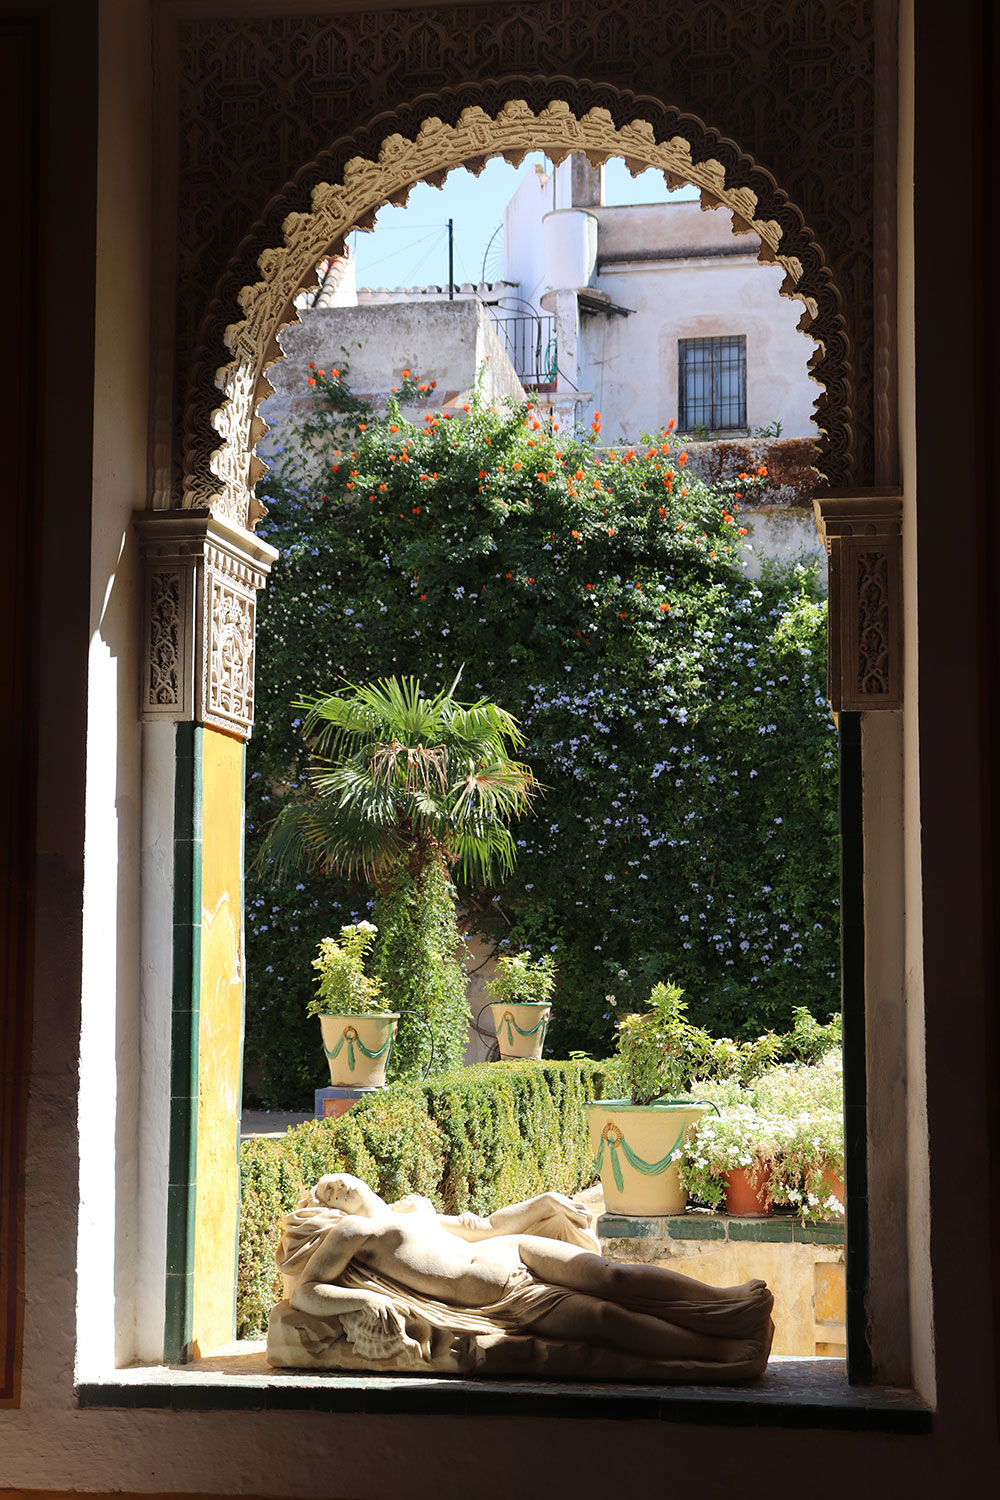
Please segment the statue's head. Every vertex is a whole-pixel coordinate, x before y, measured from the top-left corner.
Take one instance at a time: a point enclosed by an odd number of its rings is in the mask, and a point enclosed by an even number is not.
[[[325,1207],[338,1210],[342,1213],[370,1217],[385,1209],[384,1201],[362,1180],[349,1174],[337,1173],[324,1175],[316,1185],[314,1192],[317,1202]]]

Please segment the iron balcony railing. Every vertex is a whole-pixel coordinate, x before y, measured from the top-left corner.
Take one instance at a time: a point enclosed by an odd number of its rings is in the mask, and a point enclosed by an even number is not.
[[[557,372],[557,350],[554,317],[550,315],[501,314],[492,318],[497,334],[523,386],[533,388],[555,386]]]

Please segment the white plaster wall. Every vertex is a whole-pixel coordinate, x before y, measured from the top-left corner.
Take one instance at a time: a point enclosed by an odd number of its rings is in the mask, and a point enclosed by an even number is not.
[[[914,194],[914,14],[910,5],[900,9],[899,87],[898,104],[900,150],[897,165],[897,280],[900,388],[898,408],[901,474],[903,482],[903,628],[904,632],[903,801],[905,908],[904,929],[907,1150],[906,1159],[907,1192],[908,1294],[910,1310],[910,1349],[914,1384],[930,1402],[937,1398],[931,1234],[928,1098],[923,950],[921,821],[918,608],[917,458],[915,281]]]
[[[95,499],[91,563],[91,631],[89,665],[79,1115],[81,1141],[78,1241],[77,1370],[81,1378],[133,1357],[138,1224],[141,1021],[139,1001],[140,892],[136,855],[140,840],[142,749],[138,713],[141,566],[132,530],[132,514],[145,489],[147,469],[149,248],[150,206],[146,140],[150,126],[150,102],[143,73],[131,69],[135,50],[149,47],[147,21],[138,6],[106,6],[100,40],[102,69],[124,81],[121,91],[102,93],[99,120],[97,299],[93,470]]]
[[[595,286],[609,295],[613,304],[633,310],[629,317],[587,314],[581,316],[579,383],[593,392],[594,405],[602,412],[604,437],[635,441],[642,432],[653,432],[678,415],[678,340],[740,334],[746,337],[747,373],[747,425],[752,429],[780,421],[784,437],[815,436],[810,409],[819,390],[808,377],[807,362],[816,346],[795,328],[802,308],[778,294],[784,273],[780,267],[759,265],[753,255],[737,258],[608,264],[600,262]],[[701,215],[703,219],[722,218],[721,213]]]
[[[355,306],[315,309],[301,314],[301,321],[284,331],[279,339],[286,357],[267,370],[275,392],[260,408],[272,431],[257,445],[262,457],[274,455],[282,446],[286,420],[309,407],[309,361],[323,369],[347,367],[350,387],[356,393],[374,397],[376,406],[389,396],[404,367],[437,386],[423,405],[403,406],[403,414],[419,422],[429,406],[459,411],[470,398],[482,368],[481,393],[489,403],[509,395],[519,401],[525,396],[513,368],[492,327],[485,306],[472,297],[452,300],[419,298]]]
[[[780,506],[746,510],[740,513],[740,520],[747,529],[744,551],[744,569],[748,576],[758,579],[765,559],[787,562],[810,560],[819,563],[821,577],[825,582],[827,574],[827,559],[825,550],[818,536],[812,510],[800,507]]]
[[[644,431],[654,431],[678,414],[678,339],[744,334],[747,342],[747,422],[750,429],[780,422],[783,437],[816,436],[811,409],[818,393],[806,366],[816,346],[796,329],[803,306],[779,295],[784,269],[757,263],[757,237],[733,234],[731,214],[726,210],[704,211],[697,201],[587,208],[598,221],[598,262],[592,285],[633,314],[627,317],[584,313],[580,315],[577,360],[570,360],[573,384],[601,411],[605,438],[633,441]],[[538,310],[547,287],[555,286],[552,267],[546,265],[543,220],[553,209],[569,206],[569,159],[552,179],[528,174],[505,210],[505,279],[518,283],[518,295]],[[566,331],[570,320],[560,318],[560,369],[567,369]],[[661,251],[692,251],[687,258],[660,260],[641,259]],[[629,262],[607,257],[637,256]]]
[[[139,1152],[134,1357],[153,1362],[162,1359],[164,1331],[170,1094],[170,1062],[173,962],[174,838],[174,806],[176,725],[159,721],[143,724],[141,875],[142,905],[140,999],[141,1006]]]

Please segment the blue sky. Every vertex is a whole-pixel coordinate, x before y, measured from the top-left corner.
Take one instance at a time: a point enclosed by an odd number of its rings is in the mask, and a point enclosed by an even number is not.
[[[517,169],[498,157],[489,161],[478,178],[461,168],[451,173],[440,190],[423,183],[413,188],[406,208],[384,207],[378,215],[374,231],[353,233],[350,238],[359,286],[407,287],[446,283],[448,272],[447,219],[454,219],[455,282],[479,282],[486,256],[487,280],[501,275],[502,232],[496,236],[491,254],[486,255],[494,232],[502,223],[504,208],[525,174],[534,172],[535,163],[545,161],[542,153],[531,153]],[[621,159],[610,160],[605,167],[605,200],[609,205],[665,201],[666,197],[695,198],[698,190],[689,187],[669,196],[661,173],[650,170],[633,180]]]

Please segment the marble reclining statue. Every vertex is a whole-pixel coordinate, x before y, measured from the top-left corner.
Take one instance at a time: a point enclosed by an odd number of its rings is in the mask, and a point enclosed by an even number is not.
[[[772,1339],[772,1295],[763,1281],[717,1289],[663,1267],[615,1263],[602,1257],[588,1208],[558,1193],[547,1193],[481,1217],[475,1214],[439,1215],[429,1200],[411,1195],[390,1206],[357,1177],[325,1175],[285,1220],[277,1257],[287,1295],[270,1313],[266,1359],[274,1367],[383,1372],[705,1383],[744,1381],[764,1373]]]

